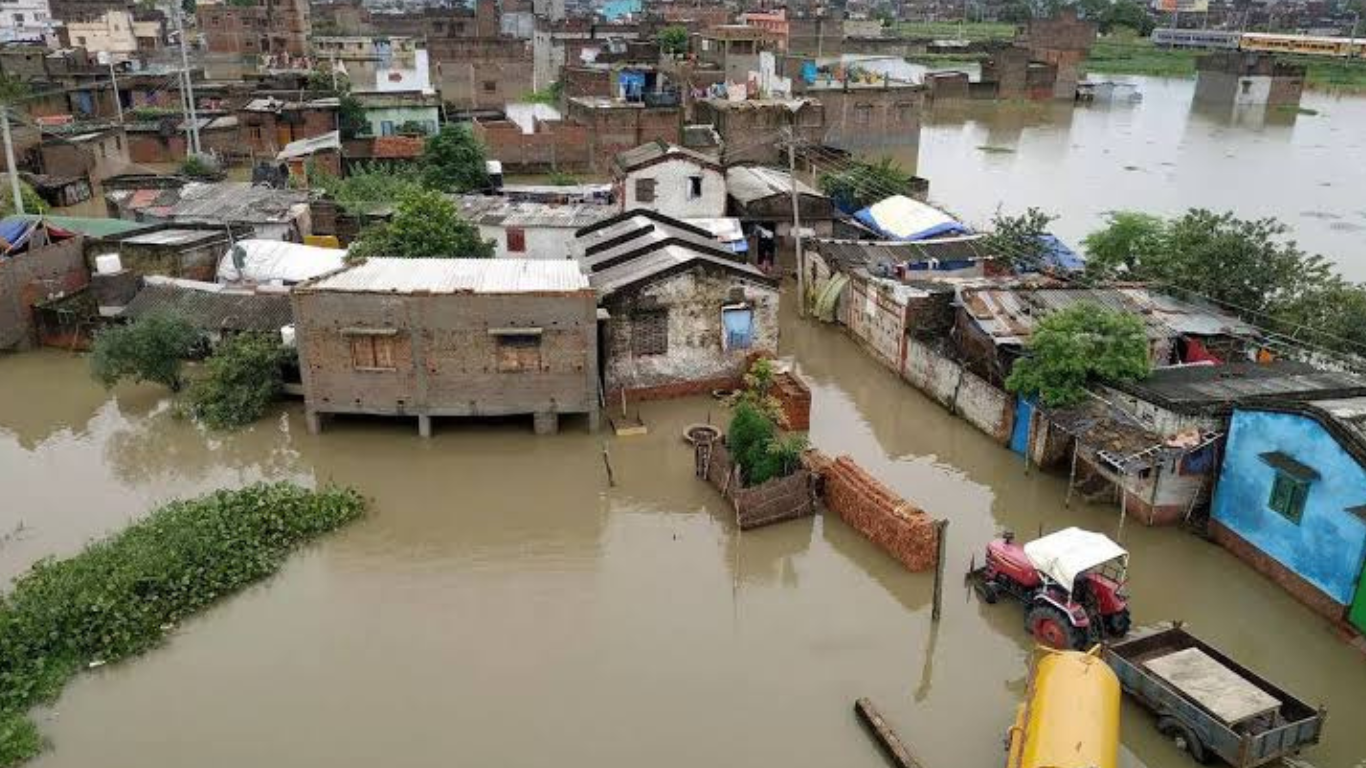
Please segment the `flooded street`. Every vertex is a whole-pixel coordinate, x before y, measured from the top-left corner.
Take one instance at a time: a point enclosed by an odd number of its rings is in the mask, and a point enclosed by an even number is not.
[[[353,484],[374,500],[368,517],[293,557],[278,577],[229,600],[180,627],[165,646],[131,662],[80,675],[38,722],[56,746],[32,764],[37,767],[180,768],[482,765],[883,766],[885,762],[851,715],[855,697],[870,696],[929,768],[1000,766],[1001,740],[1022,693],[1028,650],[1018,605],[984,605],[951,580],[938,630],[929,623],[932,576],[910,574],[834,517],[819,516],[740,535],[718,493],[692,476],[692,459],[679,437],[685,424],[723,416],[709,398],[646,404],[647,437],[615,439],[568,420],[560,436],[535,438],[528,419],[497,423],[439,422],[434,439],[420,440],[411,421],[336,421],[322,436],[308,436],[296,404],[241,434],[213,438],[175,416],[154,388],[121,388],[110,398],[87,378],[84,359],[47,351],[0,358],[0,446],[0,567],[8,578],[44,554],[67,554],[165,499],[269,477]],[[883,371],[837,329],[801,324],[787,312],[782,344],[813,386],[812,443],[831,454],[846,453],[931,515],[950,518],[948,573],[960,574],[994,531],[1007,526],[1026,535],[1075,523],[1114,534],[1117,510],[1102,506],[1062,509],[1063,479],[1024,472],[1019,459]],[[1326,741],[1307,756],[1319,768],[1350,768],[1366,758],[1366,732],[1354,727],[1366,705],[1366,662],[1306,609],[1223,550],[1177,531],[1128,525],[1121,540],[1132,550],[1132,604],[1139,623],[1183,617],[1206,639],[1305,698],[1330,708]],[[1172,768],[1194,765],[1155,734],[1150,716],[1126,703],[1123,723],[1124,765]],[[607,489],[600,454],[607,441],[619,485]]]
[[[987,224],[998,206],[1013,214],[1033,205],[1060,217],[1052,228],[1073,244],[1098,227],[1107,211],[1131,208],[1168,216],[1195,207],[1231,211],[1243,218],[1275,216],[1291,227],[1290,235],[1306,250],[1324,255],[1349,279],[1366,282],[1366,197],[1366,96],[1341,96],[1307,90],[1300,105],[1316,115],[1274,110],[1234,112],[1229,108],[1192,107],[1194,80],[1135,77],[1115,77],[1138,84],[1142,102],[1085,105],[960,103],[935,105],[926,120],[919,150],[919,174],[930,179],[933,199],[979,226]],[[898,157],[914,166],[916,157]]]

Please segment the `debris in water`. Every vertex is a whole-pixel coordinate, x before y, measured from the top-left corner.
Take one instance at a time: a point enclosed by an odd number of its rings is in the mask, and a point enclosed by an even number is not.
[[[990,154],[1011,153],[1016,152],[1012,148],[987,145],[979,145],[976,149]]]

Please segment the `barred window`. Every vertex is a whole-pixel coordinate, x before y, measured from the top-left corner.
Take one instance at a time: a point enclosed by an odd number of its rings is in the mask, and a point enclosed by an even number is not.
[[[634,355],[662,355],[668,353],[668,310],[641,311],[632,316],[631,349]]]
[[[499,335],[497,339],[498,372],[527,372],[540,370],[541,364],[541,335],[529,334],[511,334]]]

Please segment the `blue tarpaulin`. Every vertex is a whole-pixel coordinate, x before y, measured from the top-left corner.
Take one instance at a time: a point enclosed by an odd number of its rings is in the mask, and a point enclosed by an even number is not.
[[[0,239],[4,239],[0,244],[0,253],[8,254],[22,248],[38,225],[39,221],[15,217],[10,217],[0,221]]]
[[[1040,237],[1043,247],[1043,265],[1047,269],[1070,272],[1082,271],[1085,267],[1085,260],[1053,234],[1045,234]]]
[[[855,218],[888,239],[903,241],[915,241],[948,235],[961,235],[972,234],[970,229],[938,209],[905,196],[898,195],[885,199],[854,214]]]

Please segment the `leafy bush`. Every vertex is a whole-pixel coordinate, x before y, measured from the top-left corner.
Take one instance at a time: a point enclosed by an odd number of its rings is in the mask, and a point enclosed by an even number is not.
[[[687,53],[689,46],[689,34],[686,27],[676,25],[663,28],[657,34],[656,39],[662,54],[678,56]]]
[[[819,174],[818,184],[822,192],[829,196],[841,210],[848,212],[860,210],[895,194],[911,195],[914,176],[905,171],[891,157],[884,157],[875,162],[852,161],[843,170]]]
[[[421,157],[424,185],[431,189],[452,192],[467,192],[484,188],[488,183],[485,148],[469,127],[464,125],[446,124],[441,127],[438,133],[428,138]]]
[[[231,429],[247,425],[259,419],[279,394],[283,386],[281,367],[287,353],[276,338],[268,334],[242,334],[224,341],[205,363],[206,373],[190,387],[188,394],[192,413],[210,427],[216,429]]]
[[[183,361],[192,355],[199,341],[199,333],[183,318],[175,314],[160,313],[149,315],[126,325],[106,329],[95,334],[90,361],[92,376],[106,387],[111,387],[126,378],[138,383],[148,381],[163,384],[173,391],[179,391],[183,383],[181,372]]]
[[[553,186],[572,186],[580,183],[579,178],[572,174],[557,170],[551,172],[546,178],[546,184]]]
[[[1023,214],[1012,216],[998,212],[993,216],[992,231],[985,236],[982,242],[992,256],[1009,263],[1017,270],[1036,270],[1040,268],[1048,251],[1042,236],[1048,234],[1048,225],[1056,218],[1037,208],[1030,207]]]
[[[751,403],[742,402],[736,405],[727,435],[727,446],[733,459],[742,469],[747,484],[752,483],[754,469],[764,461],[770,443],[774,440],[776,433],[776,424]]]
[[[180,174],[194,178],[212,178],[220,174],[220,168],[212,159],[202,155],[189,155],[182,163],[180,167]]]
[[[350,247],[348,258],[354,260],[372,257],[420,258],[491,258],[494,254],[494,242],[482,238],[477,228],[460,216],[454,204],[438,191],[414,188],[404,191],[399,198],[392,221],[373,225],[362,231],[360,236]]]
[[[1150,364],[1147,338],[1144,325],[1138,317],[1091,303],[1080,302],[1042,319],[1030,337],[1025,357],[1016,362],[1006,382],[1007,390],[1028,396],[1038,396],[1048,406],[1069,406],[1083,401],[1087,397],[1086,385],[1092,381],[1133,381],[1147,376]]]
[[[363,164],[351,170],[345,178],[337,177],[315,166],[310,168],[309,183],[310,187],[324,191],[347,213],[362,215],[390,206],[407,193],[421,188],[422,182],[416,173],[406,170],[389,168],[375,164]]]
[[[0,765],[11,765],[36,753],[42,745],[31,723],[23,723],[24,713],[33,705],[53,699],[70,676],[91,661],[119,661],[159,644],[174,624],[220,599],[276,572],[293,549],[362,515],[364,502],[356,492],[344,488],[313,491],[286,482],[217,492],[197,499],[170,503],[111,538],[93,544],[76,557],[58,561],[41,561],[17,581],[11,593],[0,601]]]
[[[20,187],[20,196],[26,214],[39,214],[48,212],[50,207],[47,203],[28,183],[21,180],[19,183]],[[6,188],[0,195],[0,218],[15,214],[11,192]]]

